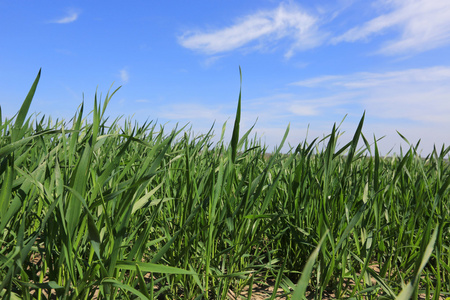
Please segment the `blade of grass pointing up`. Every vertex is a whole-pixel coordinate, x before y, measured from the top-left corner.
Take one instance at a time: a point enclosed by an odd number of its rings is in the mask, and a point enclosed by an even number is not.
[[[402,291],[396,298],[396,300],[405,300],[410,299],[414,292],[419,282],[421,273],[428,261],[433,251],[434,245],[436,240],[439,227],[439,223],[437,223],[433,233],[426,247],[422,247],[421,248],[421,258],[420,263],[416,264],[415,276],[412,280]],[[422,240],[426,242],[426,239]],[[422,242],[422,246],[425,244]],[[428,227],[429,225],[431,223],[428,223]]]
[[[2,187],[0,193],[0,224],[6,224],[5,215],[6,217],[10,204],[11,193],[14,176],[14,157],[12,154],[6,161],[6,171],[5,176],[2,182]],[[0,229],[2,232],[4,227],[0,225]]]
[[[356,149],[358,144],[359,138],[361,135],[361,133],[364,121],[365,115],[365,111],[356,130],[356,131],[352,140],[350,149],[347,157],[347,161],[345,167],[344,175],[343,177],[347,174],[351,166]]]
[[[328,230],[326,230],[318,244],[316,248],[310,256],[302,272],[302,274],[293,293],[292,298],[292,300],[301,300],[305,297],[305,293],[307,288],[309,284],[310,278],[312,271],[314,265],[319,253],[321,247],[325,239],[328,234]]]
[[[23,124],[29,109],[30,105],[35,93],[40,77],[41,73],[41,69],[40,69],[35,80],[26,97],[18,113],[17,117],[15,121],[14,126],[12,133],[12,138],[11,142],[14,142],[20,138],[17,136],[19,131]]]
[[[232,138],[231,143],[231,150],[232,162],[234,163],[236,159],[237,149],[239,137],[239,130],[241,111],[241,101],[242,81],[242,74],[241,69],[239,66],[240,78],[240,90],[237,109],[234,127],[233,130]]]

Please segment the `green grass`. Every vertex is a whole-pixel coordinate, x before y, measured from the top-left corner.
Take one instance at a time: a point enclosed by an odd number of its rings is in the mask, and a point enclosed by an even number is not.
[[[130,120],[109,120],[104,113],[114,92],[101,101],[96,97],[93,111],[85,117],[83,104],[69,122],[26,116],[40,77],[40,71],[18,114],[11,119],[3,119],[0,113],[0,296],[4,299],[46,299],[46,294],[58,299],[124,299],[226,299],[229,291],[238,294],[247,287],[268,282],[284,291],[284,297],[295,299],[321,299],[327,295],[345,299],[405,299],[416,298],[438,299],[449,296],[450,287],[449,148],[436,149],[424,159],[417,155],[418,144],[397,156],[380,158],[377,140],[369,141],[363,134],[363,115],[351,142],[339,148],[339,126],[334,126],[328,136],[309,143],[305,140],[287,153],[280,153],[289,131],[289,126],[277,149],[270,153],[259,140],[249,138],[251,131],[239,132],[241,101],[240,95],[230,144],[224,140],[224,125],[219,143],[213,143],[212,131],[197,137],[183,127],[168,131],[151,121],[140,125]],[[266,296],[274,300],[275,294]]]

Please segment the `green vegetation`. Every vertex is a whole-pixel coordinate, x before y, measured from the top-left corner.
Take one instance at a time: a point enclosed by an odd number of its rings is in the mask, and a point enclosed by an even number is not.
[[[340,148],[338,144],[339,126],[334,126],[328,136],[310,143],[302,142],[286,154],[279,153],[289,132],[289,126],[279,147],[268,155],[267,147],[239,131],[241,101],[240,96],[231,142],[227,143],[222,136],[219,143],[212,143],[212,131],[196,137],[182,128],[168,132],[152,122],[141,125],[127,121],[120,127],[118,119],[108,123],[104,112],[113,94],[107,95],[102,104],[96,98],[90,121],[84,116],[82,104],[70,122],[31,119],[26,116],[40,76],[40,72],[18,114],[12,119],[2,119],[0,109],[0,296],[4,299],[46,299],[48,295],[61,299],[226,299],[230,293],[237,295],[247,289],[245,297],[251,298],[253,284],[270,285],[285,297],[295,299],[349,298],[358,299],[405,299],[414,298],[439,299],[450,295],[450,206],[449,196],[450,172],[448,160],[449,146],[420,159],[416,145],[400,156],[380,158],[376,140],[368,141],[362,133],[363,116],[351,142]]]

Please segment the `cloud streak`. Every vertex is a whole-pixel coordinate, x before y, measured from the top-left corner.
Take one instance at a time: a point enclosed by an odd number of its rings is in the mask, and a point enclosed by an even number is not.
[[[332,45],[342,42],[354,42],[362,40],[366,40],[376,35],[384,34],[390,31],[398,31],[400,35],[397,39],[391,40],[385,43],[378,51],[379,54],[391,55],[403,54],[411,52],[418,53],[439,47],[450,43],[450,2],[438,0],[380,0],[375,3],[391,11],[381,15],[361,25],[352,28],[343,34],[331,40]]]
[[[400,71],[379,73],[363,72],[346,75],[330,76],[323,76],[300,81],[290,84],[302,87],[325,90],[335,94],[355,92],[348,100],[354,104],[365,108],[371,114],[383,118],[449,124],[450,104],[449,98],[450,90],[448,83],[450,79],[450,67],[439,66],[419,69],[411,69]]]
[[[127,70],[126,69],[122,69],[121,71],[120,69],[120,77],[123,83],[128,83],[129,79],[129,74]]]
[[[188,104],[182,103],[174,103],[167,107],[163,107],[160,112],[160,115],[164,118],[175,120],[200,120],[212,122],[217,120],[222,121],[226,120],[227,117],[223,110],[223,107],[210,107],[200,104],[192,103]]]
[[[339,86],[350,89],[357,89],[379,87],[390,85],[411,84],[423,84],[440,82],[443,83],[450,81],[450,67],[430,67],[432,68],[412,69],[406,70],[380,73],[366,72],[362,72],[346,75],[327,75],[304,80],[292,83],[291,85],[294,85],[306,87],[333,86]]]
[[[259,44],[253,49],[258,49],[272,46],[274,43],[284,39],[291,39],[290,45],[285,53],[285,57],[289,58],[297,51],[315,47],[323,42],[325,35],[318,31],[317,18],[309,14],[302,10],[296,5],[292,3],[282,3],[277,8],[270,10],[260,11],[254,14],[248,15],[238,20],[232,25],[228,27],[209,32],[187,32],[178,38],[178,42],[184,47],[210,55],[235,50],[254,43]]]
[[[247,101],[244,107],[247,111],[243,112],[245,118],[253,120],[259,117],[258,123],[255,129],[266,137],[269,144],[278,143],[289,121],[293,130],[288,140],[293,145],[304,137],[304,129],[310,124],[311,130],[309,136],[316,137],[328,133],[333,123],[348,114],[348,118],[343,125],[342,130],[351,133],[346,138],[351,138],[351,134],[355,129],[363,112],[366,111],[366,122],[363,130],[367,138],[374,134],[378,137],[386,136],[385,140],[379,144],[382,153],[386,153],[392,148],[397,152],[399,144],[408,147],[397,134],[397,130],[415,144],[420,138],[423,142],[421,148],[427,153],[432,150],[432,145],[436,143],[440,147],[446,140],[447,129],[450,125],[450,98],[450,87],[448,83],[450,79],[450,66],[436,66],[436,67],[408,69],[389,72],[362,72],[347,74],[330,75],[308,78],[288,85],[290,92],[257,99],[251,99]]]
[[[71,10],[69,10],[66,16],[56,20],[52,21],[51,22],[51,23],[64,24],[71,23],[77,20],[79,16],[80,13],[77,11]]]

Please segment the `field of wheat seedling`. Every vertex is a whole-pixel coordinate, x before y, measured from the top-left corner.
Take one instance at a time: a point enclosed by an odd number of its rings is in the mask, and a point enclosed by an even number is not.
[[[93,110],[87,115],[82,104],[69,122],[27,115],[40,77],[40,71],[18,113],[11,119],[0,119],[0,298],[5,299],[259,299],[264,296],[268,299],[444,299],[450,295],[450,189],[449,148],[436,149],[424,159],[417,154],[418,143],[396,156],[380,157],[377,141],[363,135],[363,115],[350,143],[339,146],[340,126],[334,126],[326,137],[309,142],[301,141],[287,153],[281,153],[289,127],[277,148],[270,151],[248,131],[240,130],[241,98],[240,93],[231,141],[224,139],[225,124],[219,142],[213,142],[213,131],[195,136],[183,126],[167,132],[164,127],[151,122],[139,124],[130,120],[109,120],[105,112],[114,91],[101,100],[96,97]]]

